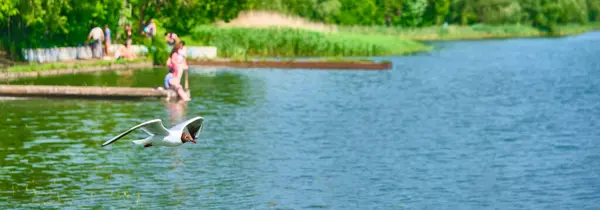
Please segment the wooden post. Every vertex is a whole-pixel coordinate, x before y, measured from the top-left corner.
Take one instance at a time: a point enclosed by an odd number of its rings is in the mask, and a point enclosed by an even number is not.
[[[188,79],[189,81],[188,77],[189,73],[189,68],[185,70],[185,89],[188,90],[189,90],[189,86]]]

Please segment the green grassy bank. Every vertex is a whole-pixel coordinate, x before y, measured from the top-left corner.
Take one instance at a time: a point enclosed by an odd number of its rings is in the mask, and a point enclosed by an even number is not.
[[[600,23],[592,23],[585,25],[561,25],[556,27],[555,33],[550,34],[530,26],[524,25],[483,25],[461,26],[412,28],[390,27],[339,27],[337,32],[326,33],[299,29],[253,28],[220,28],[210,25],[199,26],[192,31],[190,35],[180,37],[190,46],[217,46],[219,57],[234,60],[266,60],[260,57],[285,57],[284,60],[293,60],[299,57],[315,57],[327,62],[369,61],[361,57],[391,55],[399,55],[429,50],[433,48],[418,41],[481,39],[529,37],[573,35],[593,30],[600,30]],[[42,64],[27,64],[15,65],[5,68],[0,68],[4,72],[18,72],[39,71],[70,68],[80,68],[94,66],[103,66],[128,63],[149,62],[153,58],[149,57],[131,61],[90,61],[62,62]],[[165,49],[157,59],[166,61],[167,53]],[[162,28],[158,34],[163,34]],[[156,38],[161,39],[162,35]]]
[[[405,39],[419,41],[450,40],[492,39],[497,38],[539,37],[546,36],[562,36],[573,35],[594,30],[600,30],[600,23],[591,23],[583,25],[574,24],[570,25],[560,25],[556,27],[556,31],[552,33],[545,32],[531,26],[525,25],[486,25],[480,24],[468,26],[463,26],[451,25],[447,27],[442,27],[438,26],[434,27],[412,28],[375,26],[369,27],[362,26],[356,27],[339,27],[339,31],[343,33],[349,33],[367,35],[381,35],[396,36]]]
[[[410,28],[376,26],[368,27],[363,26],[357,27],[339,27],[337,32],[326,33],[297,29],[255,28],[219,28],[215,26],[201,26],[196,28],[191,35],[182,37],[189,45],[205,45],[216,46],[219,50],[219,57],[237,59],[251,57],[331,57],[366,56],[399,55],[429,50],[433,48],[418,41],[487,39],[504,38],[559,36],[573,35],[594,30],[600,30],[600,22],[583,25],[557,25],[555,33],[548,33],[527,25],[483,25],[461,26]]]
[[[67,69],[71,68],[75,69],[89,67],[106,66],[122,64],[130,64],[146,62],[150,62],[149,58],[139,58],[139,59],[128,61],[130,60],[119,60],[115,61],[109,60],[87,61],[64,62],[44,63],[40,64],[36,63],[24,64],[14,65],[6,68],[0,69],[0,72],[23,72],[40,71],[62,69]]]
[[[216,46],[219,51],[219,57],[235,58],[240,56],[249,57],[274,56],[287,57],[324,57],[359,56],[398,55],[429,50],[432,48],[421,43],[392,36],[380,34],[369,35],[350,33],[326,33],[297,29],[255,28],[220,28],[213,26],[200,26],[193,31],[191,36],[183,37],[188,43],[187,45],[203,45]]]

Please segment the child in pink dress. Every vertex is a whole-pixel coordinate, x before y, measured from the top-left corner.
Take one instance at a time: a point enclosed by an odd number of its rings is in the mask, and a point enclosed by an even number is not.
[[[167,79],[169,76],[168,82],[172,88],[173,87],[176,90],[178,94],[184,101],[187,101],[191,100],[187,95],[183,89],[183,88],[180,83],[182,72],[184,65],[181,65],[182,62],[179,53],[180,46],[176,45],[173,49],[167,61],[167,65],[169,69],[169,71],[171,75],[167,75]]]

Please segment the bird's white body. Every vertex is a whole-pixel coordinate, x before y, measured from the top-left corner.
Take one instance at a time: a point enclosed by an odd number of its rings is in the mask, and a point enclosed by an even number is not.
[[[162,135],[153,135],[146,138],[147,139],[133,141],[134,144],[141,145],[146,145],[150,143],[154,146],[158,146],[175,147],[181,146],[183,143],[181,139],[182,132],[179,132],[175,131],[170,133],[171,134],[166,136]]]
[[[133,141],[134,144],[139,145],[146,145],[172,147],[177,147],[182,145],[185,143],[182,140],[182,134],[186,128],[194,140],[198,136],[202,129],[204,120],[202,117],[195,117],[179,124],[169,129],[164,128],[160,119],[156,119],[145,122],[135,126],[110,140],[106,141],[102,146],[103,147],[116,141],[135,130],[139,128],[146,132],[150,136],[142,140],[137,140]]]

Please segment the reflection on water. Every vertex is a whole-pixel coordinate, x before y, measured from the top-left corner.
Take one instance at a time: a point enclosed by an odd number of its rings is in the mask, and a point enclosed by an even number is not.
[[[57,76],[34,78],[27,78],[22,80],[11,82],[11,84],[45,85],[60,85],[83,86],[113,86],[136,87],[152,87],[163,86],[162,82],[167,70],[160,68],[153,68],[155,69],[139,70],[122,70],[106,72],[97,72],[86,74],[81,74]]]
[[[55,100],[45,99],[0,101],[0,206],[7,208],[156,209],[522,209],[595,209],[599,203],[600,187],[600,146],[594,142],[600,138],[600,101],[599,42],[594,42],[597,32],[563,39],[527,39],[438,43],[445,48],[428,54],[392,58],[395,68],[391,71],[350,71],[220,70],[209,73],[196,68],[189,74],[193,100],[187,103],[167,103],[162,101]],[[140,130],[105,148],[99,147],[103,142],[139,123],[159,117],[167,128],[194,116],[204,116],[205,126],[197,144],[186,144],[178,148],[136,147],[130,142],[147,136]],[[162,84],[165,69],[148,69],[137,71],[108,72],[24,80],[20,84],[129,85],[137,87],[151,87]]]
[[[118,74],[117,80],[117,84],[120,86],[127,87],[131,87],[134,85],[134,81],[136,80],[133,79],[135,70],[122,70],[124,71],[118,71],[114,72],[117,76]],[[101,77],[95,77],[98,78],[103,78]]]
[[[178,101],[180,102],[166,102],[165,105],[169,114],[169,119],[170,123],[174,125],[178,123],[179,122],[185,121],[187,103],[182,101]]]
[[[9,200],[0,199],[0,203],[7,203],[12,206],[46,203],[49,207],[71,204],[82,207],[101,207],[108,199],[126,206],[146,207],[140,203],[152,204],[155,199],[159,202],[153,205],[181,205],[191,200],[187,197],[205,186],[211,187],[211,183],[190,185],[186,182],[198,179],[195,171],[200,168],[195,165],[200,157],[193,158],[185,148],[196,146],[195,150],[203,151],[203,142],[210,142],[210,138],[200,140],[198,145],[186,145],[182,148],[156,148],[142,149],[133,146],[129,141],[145,138],[147,134],[137,131],[106,149],[99,147],[101,143],[139,123],[156,118],[162,119],[165,126],[169,128],[191,117],[198,116],[209,118],[227,110],[231,111],[241,104],[252,104],[254,99],[260,99],[260,81],[253,88],[247,88],[251,78],[231,72],[224,72],[217,74],[207,74],[193,75],[190,86],[195,99],[191,102],[70,100],[7,100],[0,102],[3,110],[0,114],[0,119],[6,120],[0,130],[7,135],[0,143],[0,162],[4,169],[0,171],[0,191],[4,196],[9,196]],[[152,87],[153,81],[162,80],[160,69],[147,70],[108,72],[43,78],[36,80],[17,81],[16,84],[29,84],[106,85],[128,85],[140,87]],[[214,189],[210,188],[201,191],[210,194]],[[222,111],[205,107],[223,107]],[[189,106],[196,107],[191,111],[187,110]],[[168,183],[170,187],[162,187]]]

